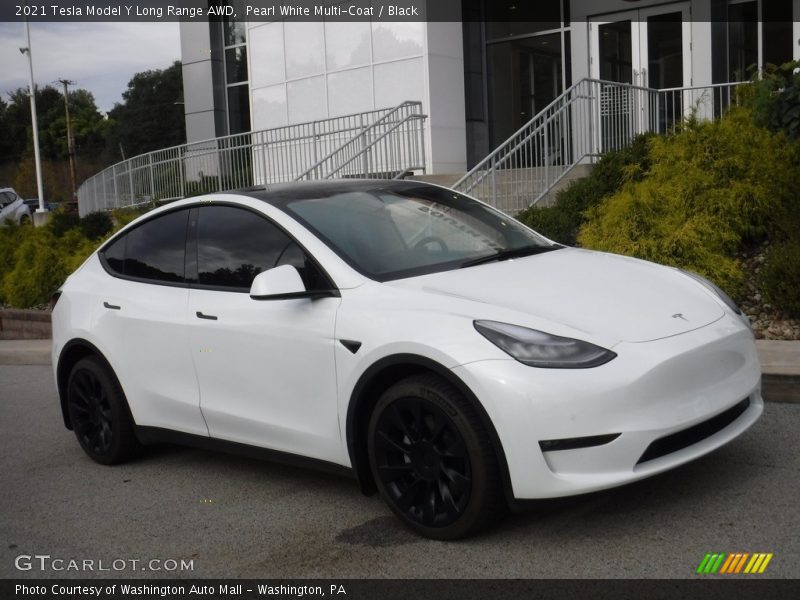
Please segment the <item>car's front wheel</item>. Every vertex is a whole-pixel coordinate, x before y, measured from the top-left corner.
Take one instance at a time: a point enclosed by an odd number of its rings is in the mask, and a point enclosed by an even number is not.
[[[392,510],[405,522],[424,536],[437,539],[455,539],[474,533],[484,527],[502,512],[498,464],[489,437],[473,406],[451,385],[435,375],[412,376],[390,387],[380,398],[371,416],[368,432],[368,448],[371,470],[379,491]]]
[[[123,392],[115,376],[105,364],[96,357],[87,357],[78,361],[71,370],[67,387],[67,408],[72,427],[83,450],[96,462],[109,465],[125,461],[135,455],[140,447],[133,428],[133,424]]]

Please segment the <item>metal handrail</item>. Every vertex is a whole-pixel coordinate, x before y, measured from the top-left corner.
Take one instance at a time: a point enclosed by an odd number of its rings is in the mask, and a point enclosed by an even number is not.
[[[156,150],[121,161],[101,171],[83,182],[78,190],[79,214],[142,204],[154,201],[168,201],[198,194],[295,180],[312,166],[320,164],[319,156],[337,156],[367,135],[372,135],[394,119],[400,110],[413,111],[414,119],[403,119],[404,127],[391,128],[393,139],[383,139],[382,163],[385,173],[374,173],[378,177],[411,169],[425,172],[424,121],[420,102],[406,101],[392,108],[381,109],[274,128],[217,137]],[[409,129],[411,121],[420,122],[413,131]],[[397,152],[388,152],[393,145],[401,149]]]
[[[421,102],[415,101],[404,101],[396,106],[376,121],[370,124],[364,126],[354,135],[352,139],[340,146],[318,161],[295,179],[300,180],[308,178],[312,173],[316,173],[319,168],[325,163],[330,161],[338,155],[343,153],[349,145],[356,143],[365,135],[378,127],[404,108],[410,107],[419,108],[421,112],[416,116],[422,116],[421,111]],[[340,171],[343,165],[332,171],[334,173]],[[353,157],[344,164],[349,164],[356,157]],[[329,178],[330,174],[323,176],[323,178]],[[405,117],[403,121],[408,120]]]
[[[648,132],[665,132],[691,114],[701,118],[715,118],[736,101],[731,92],[740,82],[663,89],[659,90],[633,84],[614,82],[585,77],[569,87],[459,179],[452,187],[458,191],[471,194],[509,213],[518,212],[549,197],[555,185],[563,180],[578,164],[591,164],[604,152],[625,146],[638,134]],[[709,92],[713,102],[707,103]]]

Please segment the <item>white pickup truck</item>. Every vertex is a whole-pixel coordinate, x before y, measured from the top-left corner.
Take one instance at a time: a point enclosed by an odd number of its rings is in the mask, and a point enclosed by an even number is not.
[[[9,220],[22,224],[31,222],[31,211],[24,201],[16,192],[13,188],[0,188],[0,224],[4,223]]]

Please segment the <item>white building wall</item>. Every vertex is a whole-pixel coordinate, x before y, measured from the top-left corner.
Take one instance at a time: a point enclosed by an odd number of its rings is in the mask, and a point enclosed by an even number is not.
[[[427,173],[464,171],[466,167],[463,66],[461,23],[325,22],[278,21],[270,23],[252,22],[247,27],[252,131],[395,106],[406,100],[421,101],[428,118],[426,125],[426,169]]]

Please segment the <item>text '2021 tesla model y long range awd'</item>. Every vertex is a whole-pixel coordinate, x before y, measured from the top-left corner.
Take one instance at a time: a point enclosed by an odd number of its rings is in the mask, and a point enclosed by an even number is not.
[[[656,474],[706,454],[743,433],[761,414],[760,372],[750,326],[726,294],[698,275],[634,259],[560,246],[480,202],[441,187],[415,182],[349,181],[296,184],[182,200],[154,210],[128,225],[93,254],[63,285],[53,311],[53,363],[65,422],[90,458],[107,465],[127,459],[144,443],[165,440],[243,450],[258,449],[281,458],[300,458],[356,474],[365,493],[377,489],[399,518],[425,536],[449,540],[472,533],[521,500],[571,495],[615,486]]]

